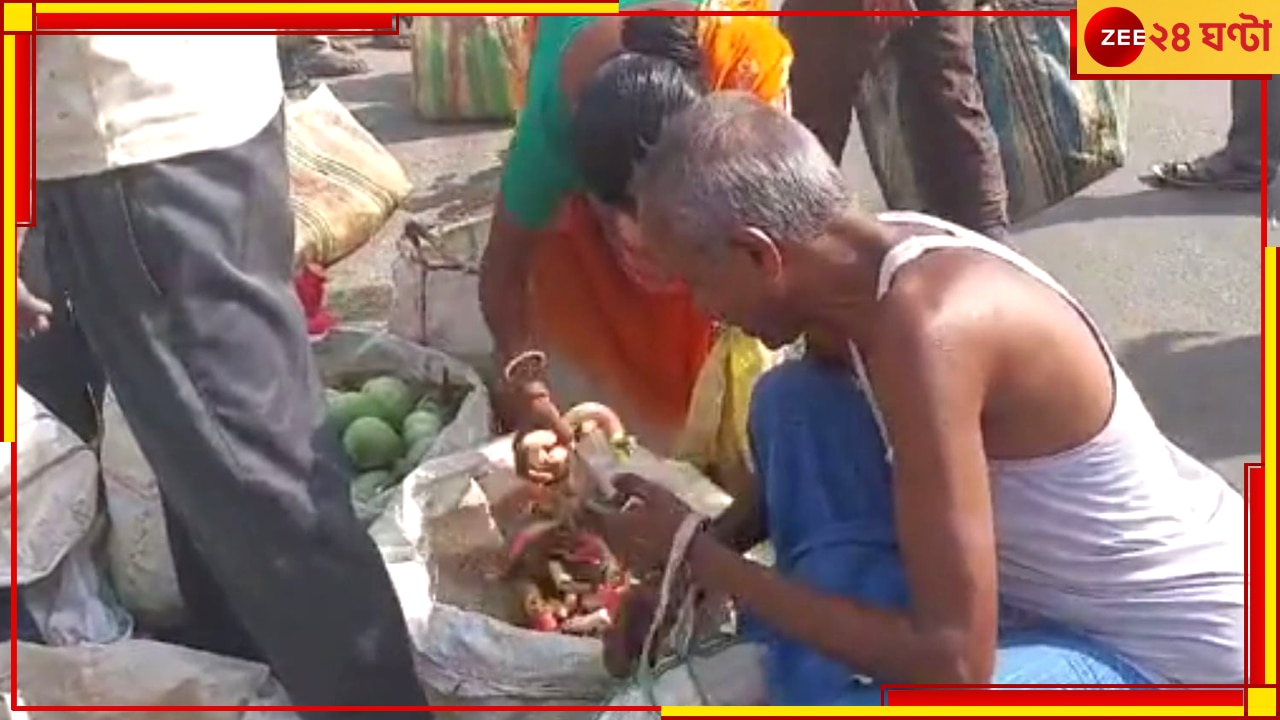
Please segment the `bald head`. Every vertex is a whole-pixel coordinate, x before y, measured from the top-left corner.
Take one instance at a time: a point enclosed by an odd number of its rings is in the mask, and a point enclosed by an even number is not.
[[[647,221],[659,224],[666,239],[709,246],[728,242],[734,233],[748,227],[762,231],[776,242],[806,242],[817,237],[851,203],[851,195],[840,173],[814,135],[783,112],[746,93],[726,92],[711,94],[677,116],[664,129],[635,178],[635,190]]]

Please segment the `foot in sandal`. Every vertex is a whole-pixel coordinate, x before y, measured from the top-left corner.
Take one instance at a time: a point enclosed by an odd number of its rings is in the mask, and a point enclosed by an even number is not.
[[[1161,188],[1209,189],[1248,192],[1258,192],[1262,183],[1262,173],[1257,166],[1242,165],[1229,156],[1226,151],[1220,151],[1189,161],[1169,161],[1152,166],[1148,174],[1142,176],[1141,180],[1152,187]]]

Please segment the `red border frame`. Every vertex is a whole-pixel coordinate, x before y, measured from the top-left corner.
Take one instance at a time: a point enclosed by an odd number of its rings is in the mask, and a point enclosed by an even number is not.
[[[151,32],[161,35],[176,31],[217,34],[235,30],[236,34],[279,34],[284,27],[289,34],[320,33],[335,33],[369,35],[398,32],[398,16],[390,13],[309,13],[304,15],[283,13],[52,13],[35,13],[32,32],[40,34],[83,33],[103,34]],[[307,24],[298,27],[300,19]]]
[[[31,104],[30,113],[20,113],[17,131],[28,136],[29,144],[18,151],[17,163],[25,163],[27,172],[18,176],[18,192],[26,191],[31,200],[25,223],[20,213],[18,225],[30,225],[34,215],[34,104],[31,100],[35,83],[32,34],[66,34],[76,31],[77,18],[100,34],[133,34],[141,30],[185,29],[203,34],[279,33],[269,27],[294,24],[290,34],[340,30],[348,34],[385,34],[398,31],[398,15],[336,13],[332,14],[199,15],[193,14],[128,14],[45,15],[43,26],[39,14],[34,19],[34,32],[5,32],[19,36],[20,64],[25,58],[31,71],[18,73],[18,98]],[[882,692],[887,705],[890,693],[899,698],[914,698],[917,702],[892,704],[922,706],[957,705],[1023,705],[1029,692],[1045,703],[1055,705],[1152,705],[1153,701],[1138,702],[1114,695],[1102,697],[1075,689],[1070,695],[1042,689],[1017,690],[1021,686],[888,686]],[[1265,677],[1265,644],[1251,642],[1265,618],[1265,583],[1250,583],[1246,594],[1247,652],[1250,684],[1246,686],[1176,686],[1109,686],[1114,687],[1180,689],[1178,702],[1170,702],[1166,691],[1158,705],[1243,705],[1248,713],[1245,687],[1276,687],[1260,683]],[[1269,76],[1182,75],[1084,76],[1076,73],[1075,10],[1052,12],[1020,11],[921,12],[810,12],[802,13],[768,12],[761,15],[930,15],[1070,17],[1071,27],[1071,78],[1078,79],[1265,79]],[[1266,517],[1264,477],[1261,464],[1245,464],[1245,496],[1248,509],[1245,531],[1249,548],[1248,569],[1260,578],[1265,569],[1265,524],[1250,519]],[[11,709],[27,711],[243,711],[241,706],[59,706],[17,705],[17,643],[11,643]],[[286,711],[346,711],[387,712],[482,709],[470,706],[378,707],[290,706],[275,709]],[[483,709],[546,712],[573,710],[603,710],[606,706],[487,706]],[[230,17],[246,20],[247,28],[232,33],[223,21],[205,31],[190,27],[193,20]],[[392,26],[361,30],[348,30],[354,19],[374,20],[392,18]],[[1265,188],[1261,194],[1262,248],[1267,244],[1267,200]],[[11,543],[11,587],[16,586],[16,544]],[[1217,693],[1190,703],[1183,695],[1190,692]],[[13,603],[10,614],[11,636],[16,634],[17,604]],[[11,444],[12,473],[17,473],[17,442]],[[612,707],[616,710],[657,711],[658,707]],[[1264,128],[1267,120],[1266,85],[1264,81],[1262,111]],[[17,527],[16,496],[11,504],[11,527]],[[674,15],[710,15],[714,12],[679,12]],[[296,28],[299,20],[309,23],[306,28]],[[482,13],[455,13],[450,15],[478,15]],[[1261,154],[1266,159],[1266,139]]]

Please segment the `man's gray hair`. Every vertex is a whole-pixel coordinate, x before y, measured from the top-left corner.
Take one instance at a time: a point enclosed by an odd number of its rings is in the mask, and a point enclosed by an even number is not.
[[[646,214],[656,218],[679,241],[699,243],[705,249],[713,249],[744,227],[754,227],[777,241],[805,242],[818,237],[853,198],[839,170],[813,134],[783,112],[744,92],[720,92],[708,96],[670,121],[635,176],[634,190]]]

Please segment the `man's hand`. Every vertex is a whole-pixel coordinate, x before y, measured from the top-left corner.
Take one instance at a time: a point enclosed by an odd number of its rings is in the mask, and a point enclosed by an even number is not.
[[[603,637],[604,653],[604,663],[609,674],[617,678],[626,678],[630,677],[643,650],[643,646],[657,609],[660,591],[651,584],[639,584],[627,590],[617,616]]]
[[[638,573],[665,568],[675,536],[684,520],[693,511],[683,501],[664,488],[635,475],[625,474],[614,478],[614,487],[627,500],[622,511],[595,515],[594,520],[609,547],[631,571]]]
[[[44,331],[48,329],[53,308],[49,303],[31,293],[26,287],[22,280],[18,278],[17,285],[16,302],[17,330],[19,337],[28,337]]]

